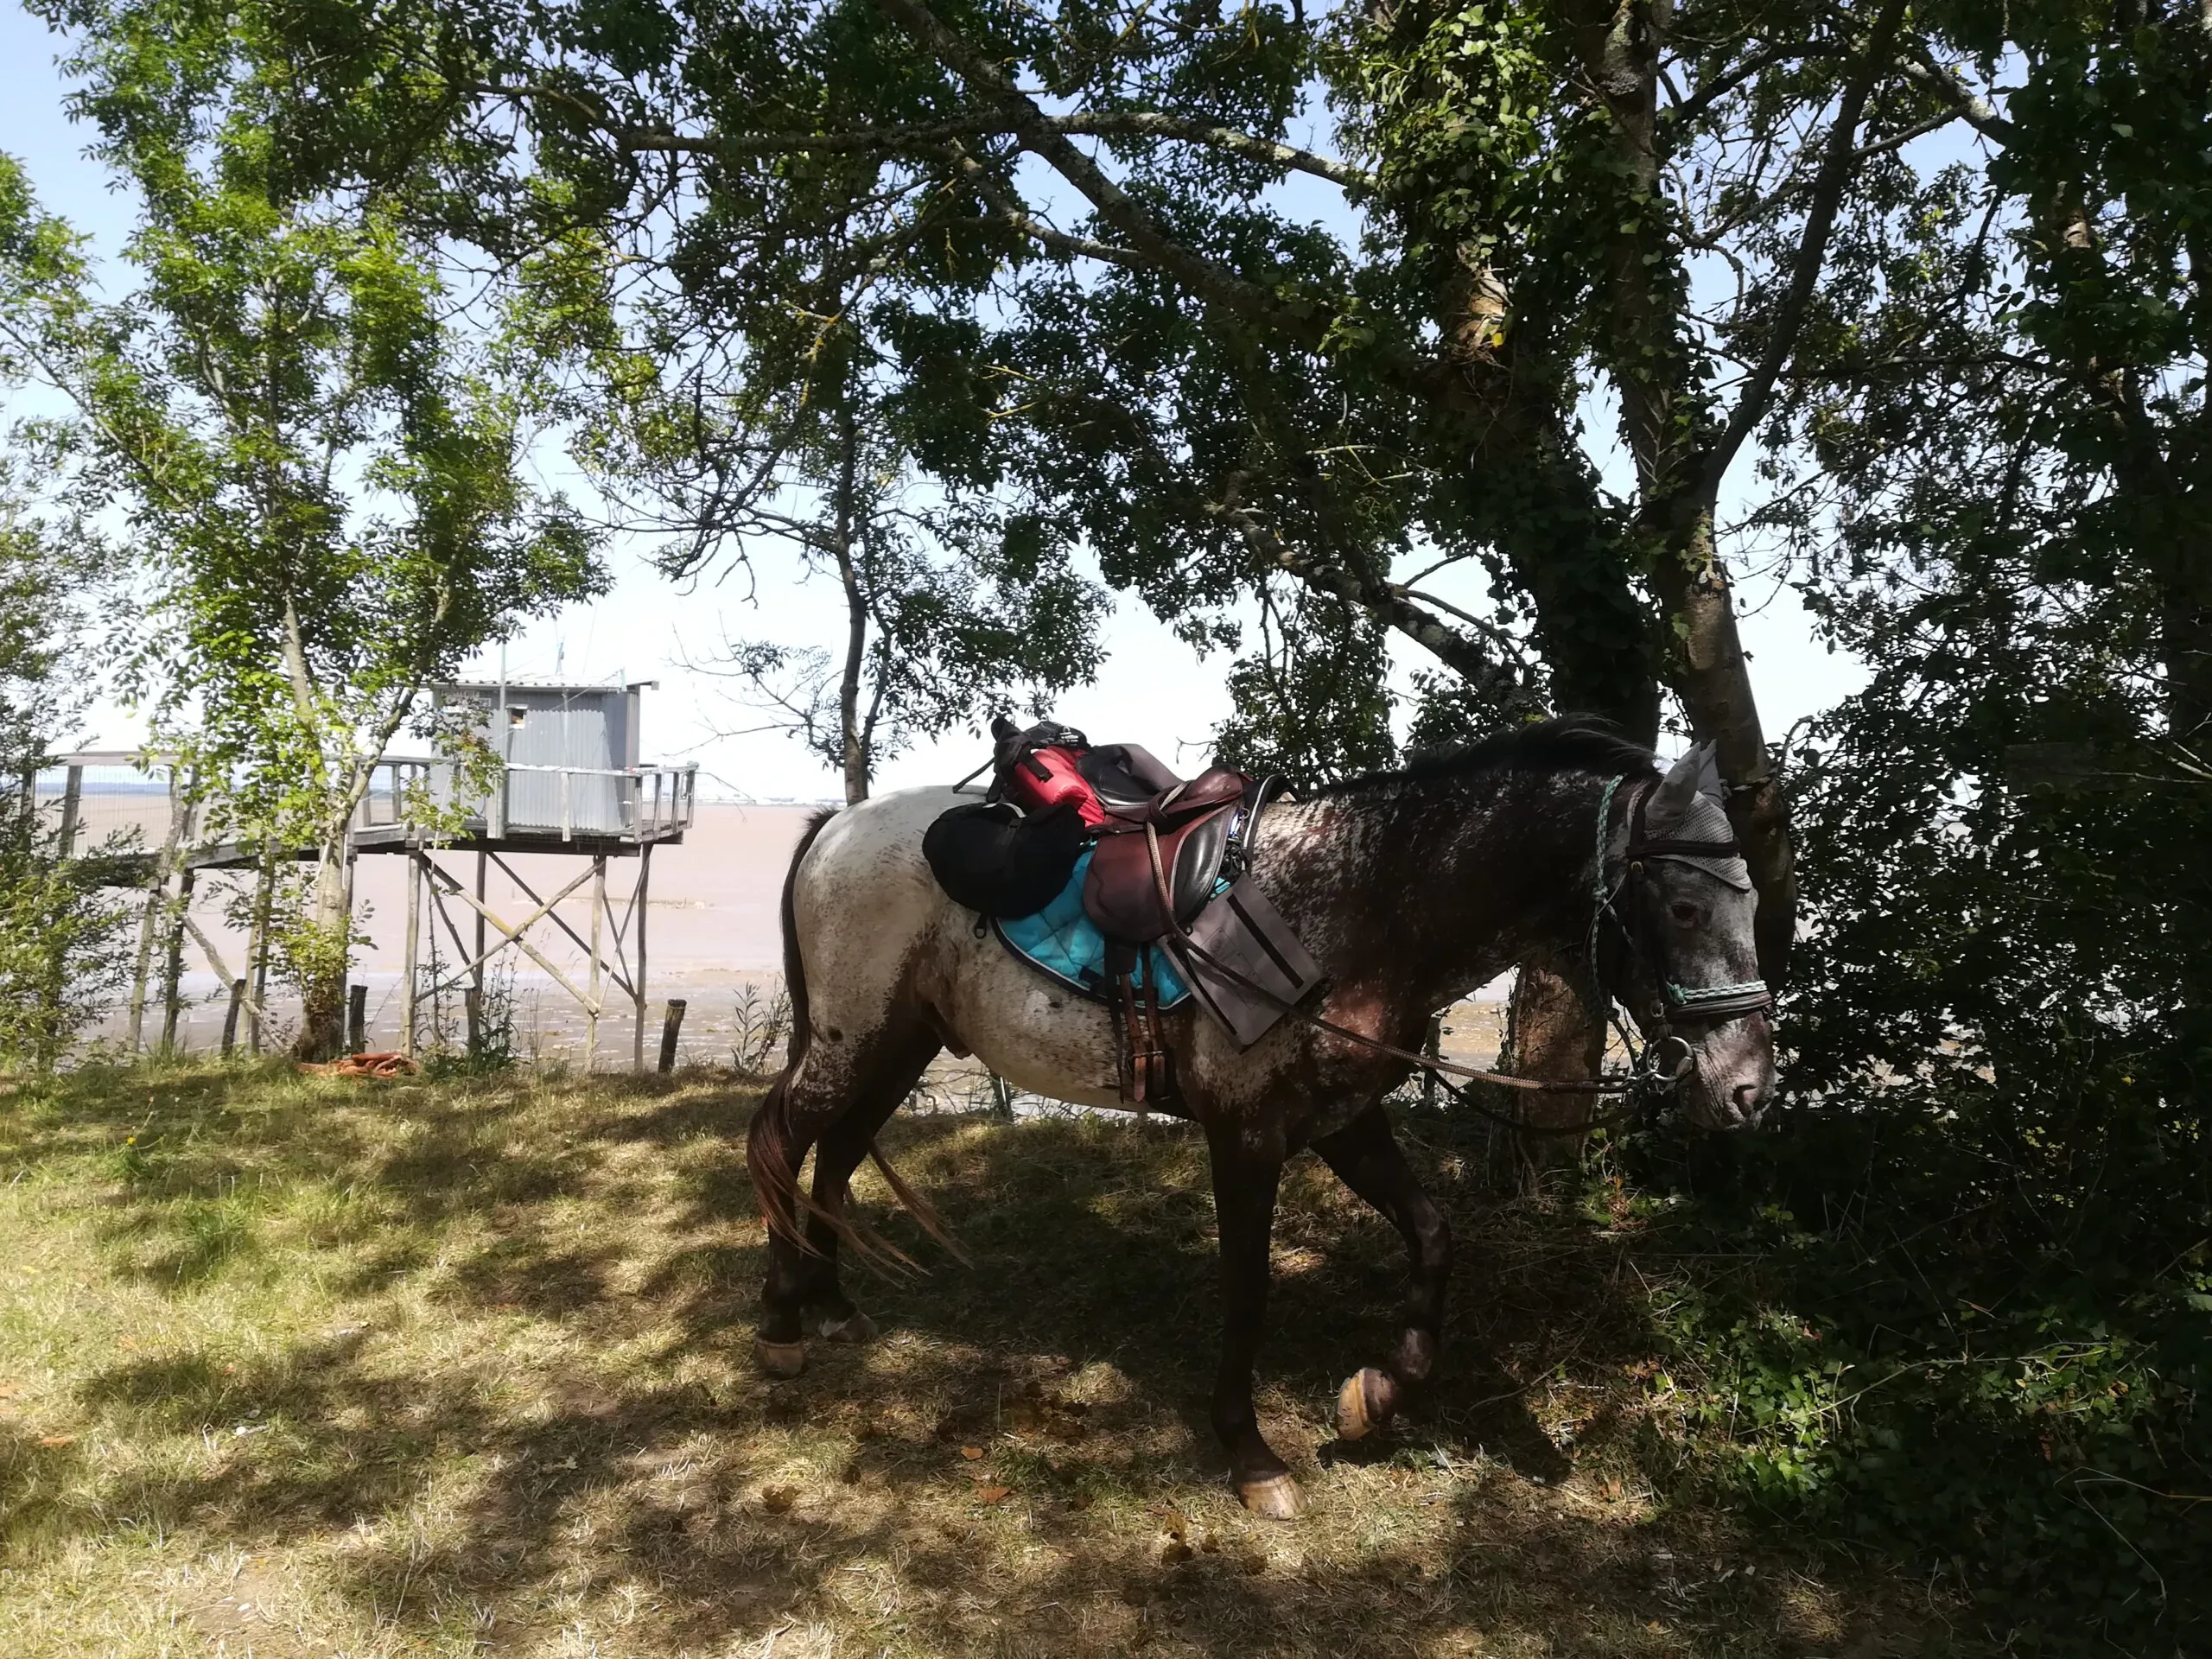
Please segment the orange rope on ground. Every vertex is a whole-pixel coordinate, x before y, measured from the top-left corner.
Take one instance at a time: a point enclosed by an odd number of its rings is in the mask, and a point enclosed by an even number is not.
[[[296,1069],[301,1072],[346,1077],[385,1079],[419,1074],[421,1068],[416,1061],[401,1052],[355,1053],[328,1063],[299,1063]]]

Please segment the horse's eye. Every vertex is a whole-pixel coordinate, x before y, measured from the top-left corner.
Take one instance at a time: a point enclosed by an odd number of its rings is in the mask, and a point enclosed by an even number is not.
[[[1669,911],[1673,919],[1680,927],[1691,928],[1699,925],[1702,919],[1702,913],[1699,906],[1688,901],[1677,900],[1670,903]]]

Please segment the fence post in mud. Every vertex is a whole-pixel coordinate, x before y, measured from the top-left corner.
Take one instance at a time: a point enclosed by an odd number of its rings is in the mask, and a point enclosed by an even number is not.
[[[1424,1058],[1433,1060],[1440,1058],[1442,1028],[1441,1015],[1437,1015],[1429,1021],[1422,1051]],[[1432,1070],[1424,1070],[1422,1082],[1422,1103],[1424,1109],[1434,1109],[1438,1088],[1437,1073]]]
[[[365,1032],[367,986],[360,982],[349,986],[347,1019],[347,1052],[356,1054],[366,1052],[366,1035]]]
[[[994,1100],[993,1116],[1000,1121],[1013,1122],[1014,1115],[1011,1090],[1005,1079],[994,1071],[989,1074]]]
[[[679,1034],[688,1006],[687,999],[671,998],[666,1002],[658,1065],[658,1073],[665,1075],[671,1072],[677,1058]]]
[[[235,977],[231,983],[228,1004],[223,1025],[220,1043],[220,1057],[226,1061],[233,1055],[241,1010],[246,1000],[247,980]]]

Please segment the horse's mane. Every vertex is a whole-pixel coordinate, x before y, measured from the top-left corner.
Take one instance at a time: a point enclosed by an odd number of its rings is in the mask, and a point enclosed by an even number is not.
[[[1399,792],[1427,785],[1446,785],[1489,772],[1510,770],[1546,772],[1579,771],[1638,776],[1652,772],[1657,763],[1651,750],[1628,740],[1606,722],[1587,716],[1565,716],[1530,722],[1491,734],[1471,743],[1414,755],[1402,768],[1362,774],[1307,791],[1310,798]]]

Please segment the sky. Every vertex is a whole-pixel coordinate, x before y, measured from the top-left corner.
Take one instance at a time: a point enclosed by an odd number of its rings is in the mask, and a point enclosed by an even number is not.
[[[702,796],[767,801],[832,799],[841,792],[834,772],[784,733],[756,730],[763,716],[729,698],[728,686],[686,665],[712,658],[725,638],[763,638],[834,650],[843,639],[842,601],[831,582],[803,580],[794,558],[774,548],[758,549],[751,578],[679,587],[652,569],[643,544],[617,541],[607,550],[615,584],[606,597],[533,624],[505,647],[505,671],[515,680],[658,681],[642,715],[645,760],[699,764]],[[1210,734],[1229,714],[1226,652],[1201,658],[1131,594],[1116,595],[1095,680],[1059,697],[1052,712],[1098,741],[1139,741],[1168,761],[1202,765],[1210,755]],[[89,235],[105,259],[118,254],[133,221],[132,205],[84,153],[92,135],[67,119],[56,37],[8,0],[0,0],[0,148],[24,162],[44,205]],[[1858,689],[1866,677],[1859,664],[1822,645],[1793,591],[1772,579],[1739,572],[1742,627],[1764,725],[1770,739]],[[887,762],[878,774],[879,790],[953,781],[987,758],[987,741],[957,730]],[[132,714],[105,700],[92,709],[81,747],[128,748],[143,737]],[[588,493],[556,456],[543,461],[543,481],[580,497]],[[1417,647],[1395,641],[1394,680],[1402,685],[1427,658]],[[487,680],[499,677],[499,654],[488,652],[474,666]],[[1619,482],[1624,458],[1606,457],[1609,481]],[[1591,410],[1591,430],[1601,430],[1603,410]]]

